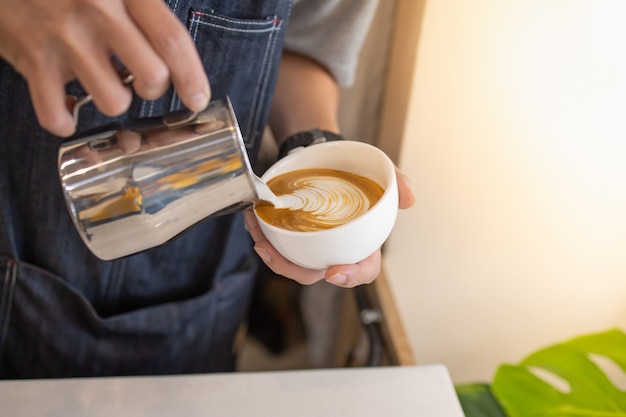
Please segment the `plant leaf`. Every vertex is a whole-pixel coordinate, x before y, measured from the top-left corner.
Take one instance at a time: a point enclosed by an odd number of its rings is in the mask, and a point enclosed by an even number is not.
[[[590,355],[598,355],[612,360],[622,371],[626,372],[626,335],[617,329],[581,337],[537,351],[526,358],[517,365],[503,365],[499,367],[492,384],[492,391],[509,417],[570,416],[626,417],[626,392],[619,389],[597,364],[592,360]]]
[[[455,388],[463,410],[466,417],[506,417],[502,409],[493,395],[488,384],[465,384],[463,385],[457,385]]]

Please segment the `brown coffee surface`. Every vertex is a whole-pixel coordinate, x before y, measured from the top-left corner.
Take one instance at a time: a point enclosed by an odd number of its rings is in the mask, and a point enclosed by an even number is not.
[[[270,203],[262,201],[255,204],[255,210],[258,216],[266,222],[280,228],[295,231],[315,231],[329,229],[346,223],[362,215],[375,205],[384,193],[383,188],[373,180],[356,174],[340,170],[321,168],[297,170],[282,174],[268,181],[267,184],[276,195],[289,195],[297,198],[298,203],[288,208],[277,209]]]

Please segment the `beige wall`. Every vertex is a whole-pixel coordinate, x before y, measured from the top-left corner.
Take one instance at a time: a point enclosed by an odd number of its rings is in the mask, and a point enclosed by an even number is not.
[[[341,90],[339,114],[339,122],[342,133],[347,138],[368,143],[376,142],[381,101],[384,91],[384,83],[387,66],[389,41],[391,34],[395,0],[385,0],[379,2],[376,13],[373,18],[372,25],[361,51],[354,85]]]
[[[386,270],[419,363],[445,363],[455,382],[489,380],[500,362],[516,361],[537,348],[587,332],[616,327],[626,328],[626,85],[625,2],[617,0],[427,0],[420,20],[403,22],[421,30],[416,52],[406,38],[411,63],[400,63],[411,70],[413,78],[403,81],[409,90],[406,120],[395,118],[401,125],[394,137],[380,137],[394,143],[401,136],[399,166],[412,177],[417,207],[402,213],[385,249]],[[414,0],[399,0],[399,7],[414,7]]]

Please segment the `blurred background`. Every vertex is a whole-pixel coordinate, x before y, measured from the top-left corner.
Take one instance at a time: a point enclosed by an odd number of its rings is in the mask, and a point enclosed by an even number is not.
[[[518,361],[536,349],[586,333],[615,328],[626,329],[626,42],[626,2],[617,0],[383,0],[364,50],[357,85],[343,93],[342,123],[346,137],[378,144],[411,178],[417,206],[400,214],[394,231],[384,248],[384,275],[371,289],[371,300],[383,315],[380,325],[389,351],[387,361],[424,364],[441,363],[447,366],[455,383],[490,381],[499,364]],[[324,288],[291,289],[299,317],[289,333],[301,342],[300,359],[288,366],[317,366],[325,361],[310,361],[314,345],[330,346],[344,358],[366,340],[358,308],[344,304],[346,299],[354,301],[353,293]],[[302,308],[302,291],[331,301],[330,307]],[[336,311],[358,312],[337,325]],[[336,344],[352,331],[355,336],[338,351]],[[267,360],[289,357],[287,348],[279,355],[268,354]],[[262,363],[262,354],[242,368]]]
[[[626,79],[626,25],[626,3],[618,0],[431,0],[419,6],[409,1],[397,3],[396,24],[413,36],[414,50],[405,47],[404,42],[393,44],[398,77],[389,81],[384,112],[400,146],[387,145],[384,125],[380,133],[380,145],[397,156],[401,168],[412,178],[417,200],[416,208],[402,214],[386,249],[386,271],[418,363],[440,362],[447,365],[455,382],[489,380],[500,362],[519,360],[535,349],[581,334],[614,327],[626,328]],[[395,97],[394,89],[409,91]]]

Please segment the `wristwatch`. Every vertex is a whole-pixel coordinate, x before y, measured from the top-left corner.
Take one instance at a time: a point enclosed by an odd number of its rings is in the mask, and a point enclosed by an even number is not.
[[[289,152],[298,147],[304,147],[315,144],[329,141],[344,140],[343,136],[338,134],[316,128],[310,130],[297,133],[287,138],[280,147],[278,155],[278,159],[280,159],[287,155]]]

